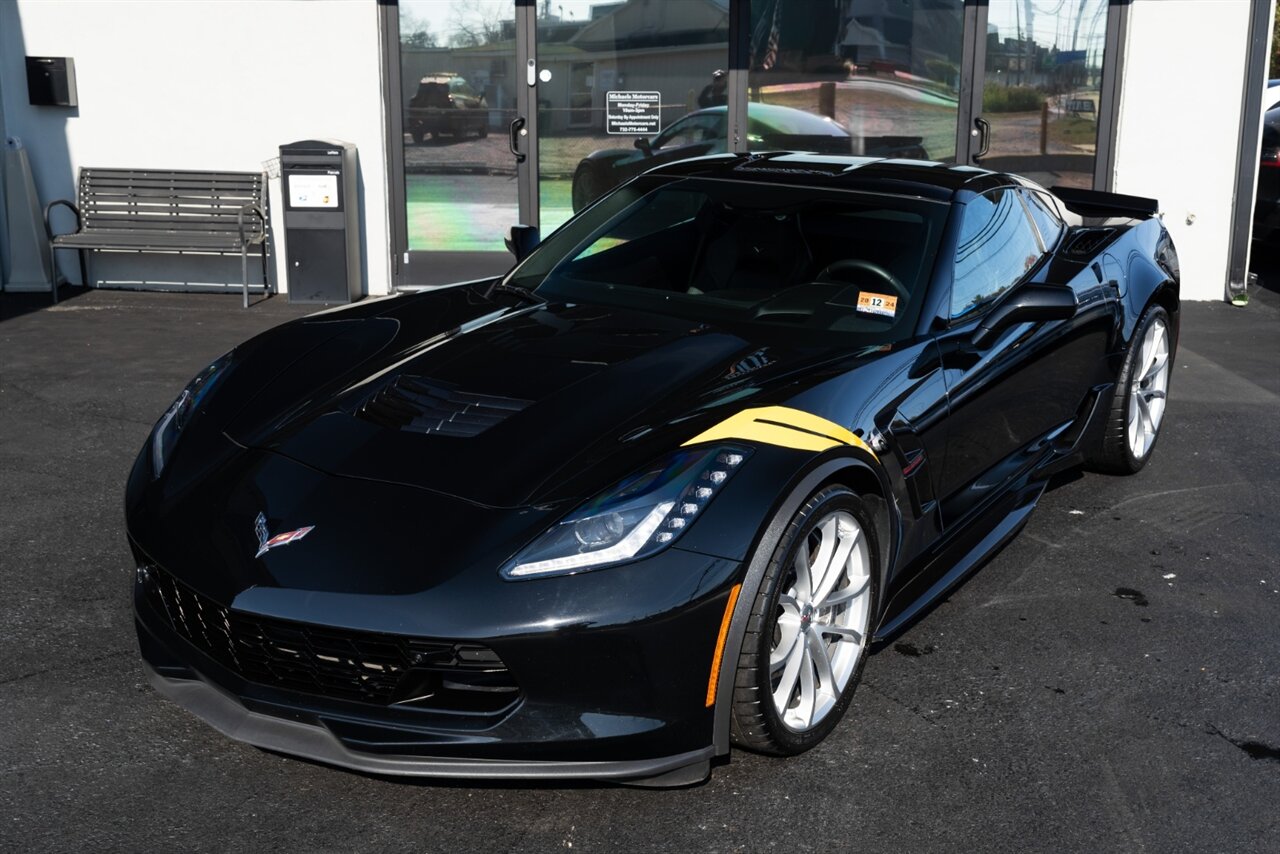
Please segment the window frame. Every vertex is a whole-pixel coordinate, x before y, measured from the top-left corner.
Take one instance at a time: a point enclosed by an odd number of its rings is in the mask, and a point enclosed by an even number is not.
[[[1019,192],[1026,195],[1020,197],[1036,232],[1043,254],[1051,253],[1061,241],[1067,229],[1067,225],[1052,197],[1048,192],[1027,187],[1021,187]],[[1045,202],[1044,206],[1051,217],[1058,225],[1058,233],[1052,244],[1045,240],[1038,221],[1032,210],[1033,201],[1029,200],[1029,196],[1038,196]]]
[[[1044,243],[1034,219],[1021,195],[1022,187],[1016,184],[1005,184],[973,193],[973,197],[955,205],[959,210],[959,217],[956,224],[949,271],[950,285],[944,308],[948,328],[961,327],[982,319],[1008,294],[1014,292],[1038,272],[1050,254]],[[1008,286],[962,316],[952,316],[956,287],[956,258],[959,248],[959,237],[971,204],[975,199],[985,197],[996,192],[1009,192],[1014,194],[1039,254],[1034,262]]]

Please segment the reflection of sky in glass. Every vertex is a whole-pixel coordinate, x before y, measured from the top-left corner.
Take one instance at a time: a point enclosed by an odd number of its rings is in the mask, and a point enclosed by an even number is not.
[[[1040,46],[1061,51],[1088,50],[1090,65],[1100,64],[1106,30],[1107,0],[990,0],[988,19],[988,31],[997,33],[1000,40],[1021,37],[1031,37]]]
[[[1014,284],[1037,260],[1040,252],[1030,225],[1018,199],[1013,192],[998,192],[976,198],[966,204],[957,249],[952,301],[952,317],[960,316],[976,305],[986,301]]]
[[[514,18],[515,6],[513,0],[423,0],[400,0],[399,7],[402,20],[411,20],[425,24],[441,45],[448,45],[448,37],[459,21],[479,19],[488,20],[510,20]],[[549,7],[550,14],[563,20],[581,21],[589,19],[591,6],[602,5],[602,0],[552,0]],[[543,10],[543,1],[538,1],[539,16]]]

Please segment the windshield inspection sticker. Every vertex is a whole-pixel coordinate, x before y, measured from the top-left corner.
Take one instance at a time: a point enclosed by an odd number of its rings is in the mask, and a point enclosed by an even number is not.
[[[893,317],[896,313],[896,308],[898,300],[896,296],[866,292],[861,292],[858,297],[856,311],[889,317]]]

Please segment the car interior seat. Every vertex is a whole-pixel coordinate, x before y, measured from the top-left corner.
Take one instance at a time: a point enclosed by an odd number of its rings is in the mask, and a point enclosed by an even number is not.
[[[765,213],[741,213],[730,211],[727,216],[717,215],[708,225],[702,248],[695,262],[688,293],[713,295],[722,298],[749,301],[765,298],[797,282],[812,260],[807,244],[799,229],[795,214]]]

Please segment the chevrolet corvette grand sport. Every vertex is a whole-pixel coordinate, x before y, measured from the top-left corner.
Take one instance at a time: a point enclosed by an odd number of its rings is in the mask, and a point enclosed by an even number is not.
[[[1117,474],[1139,471],[1159,438],[1179,320],[1179,267],[1153,200],[1039,187],[1014,176],[934,163],[776,153],[718,156],[663,166],[602,197],[533,249],[532,230],[512,229],[518,264],[505,277],[357,304],[290,322],[244,343],[202,370],[160,419],[133,466],[126,493],[127,532],[137,561],[134,601],[140,648],[155,689],[230,736],[266,748],[373,773],[465,777],[582,777],[671,786],[701,780],[732,745],[772,754],[798,754],[827,737],[849,705],[871,644],[900,630],[1021,528],[1053,472],[1082,464]]]

